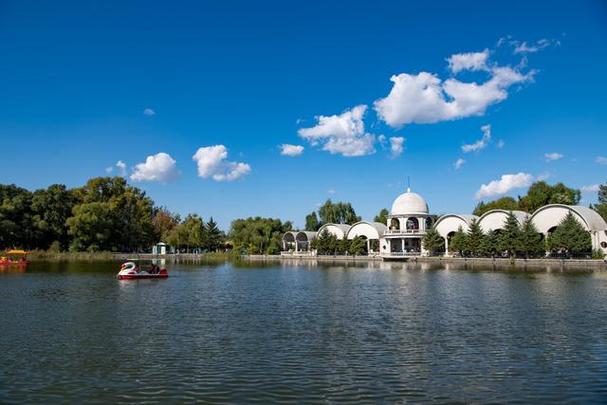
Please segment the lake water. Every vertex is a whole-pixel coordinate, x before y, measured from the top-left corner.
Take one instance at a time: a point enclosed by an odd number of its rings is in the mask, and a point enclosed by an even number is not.
[[[607,273],[573,274],[550,272],[524,273],[443,269],[430,266],[376,263],[351,267],[310,265],[171,265],[168,280],[117,281],[115,263],[32,264],[24,273],[0,271],[0,402],[159,402],[198,401],[228,403],[375,402],[502,402],[605,402],[607,398]]]

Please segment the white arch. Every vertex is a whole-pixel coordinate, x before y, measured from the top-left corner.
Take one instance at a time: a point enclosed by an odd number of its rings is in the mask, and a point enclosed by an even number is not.
[[[512,211],[501,209],[494,209],[489,211],[488,211],[481,216],[478,221],[481,228],[485,233],[496,230],[505,228],[504,227],[507,218],[511,211],[521,226],[529,216],[529,214],[523,211],[512,210]]]
[[[467,232],[470,224],[474,219],[478,219],[478,217],[474,215],[448,214],[442,216],[438,219],[434,225],[434,229],[444,238],[447,238],[448,235],[453,232],[457,232],[460,227],[461,227],[463,231]]]
[[[347,239],[353,239],[358,236],[363,236],[369,240],[376,239],[380,239],[386,231],[387,229],[386,225],[381,223],[375,222],[360,221],[352,225],[347,234]]]
[[[350,225],[342,224],[338,224],[329,223],[322,225],[319,229],[317,233],[319,235],[325,231],[333,235],[339,239],[343,239],[347,234],[351,227]]]

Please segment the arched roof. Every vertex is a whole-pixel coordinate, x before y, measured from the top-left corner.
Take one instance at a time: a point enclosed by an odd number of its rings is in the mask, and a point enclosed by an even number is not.
[[[326,230],[330,233],[335,235],[336,237],[341,238],[345,237],[352,226],[345,224],[340,224],[328,223],[323,225],[319,228],[318,232],[318,236],[319,235]],[[339,232],[331,231],[331,228],[337,229],[338,231]]]
[[[309,231],[298,231],[296,235],[296,239],[300,241],[304,240],[306,241],[310,241],[316,238],[317,232]]]
[[[464,229],[462,230],[467,230],[469,226],[474,219],[478,220],[478,217],[474,215],[456,214],[447,214],[440,217],[434,224],[433,228],[437,230],[441,236],[445,237],[452,232],[456,232],[460,226]]]
[[[563,210],[572,211],[581,221],[587,230],[592,231],[603,231],[607,230],[607,224],[603,218],[597,212],[590,208],[577,205],[551,204],[538,208],[532,215],[532,220],[539,231],[545,233],[547,228],[550,228],[559,224],[563,218],[563,215],[555,215],[553,220],[550,218],[543,218],[543,215],[547,212],[551,210],[563,212]]]
[[[394,201],[392,205],[391,211],[390,215],[401,215],[424,214],[428,214],[429,211],[427,203],[423,197],[416,193],[411,192],[409,188],[407,191],[397,197]]]
[[[377,239],[381,238],[388,228],[385,224],[377,222],[360,221],[352,225],[347,234],[347,239],[353,239],[357,236],[364,236],[370,239]]]
[[[504,227],[506,218],[511,212],[515,217],[521,226],[529,216],[527,212],[516,210],[493,209],[486,212],[478,219],[479,224],[484,231],[487,232],[491,230],[501,229]]]
[[[296,239],[297,231],[288,231],[284,233],[282,237],[282,240],[288,242],[294,242]],[[286,237],[291,236],[292,238],[292,240],[291,240]]]

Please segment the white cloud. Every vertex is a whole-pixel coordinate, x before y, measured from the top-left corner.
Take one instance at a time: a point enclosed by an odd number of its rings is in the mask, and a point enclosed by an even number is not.
[[[133,172],[130,177],[132,181],[156,181],[164,183],[174,180],[179,177],[179,173],[176,167],[176,162],[169,154],[162,152],[147,157],[145,162],[136,165]],[[122,170],[126,170],[126,165],[121,160],[115,165]]]
[[[488,70],[487,63],[489,55],[489,50],[485,49],[484,51],[480,52],[475,52],[455,54],[448,58],[447,59],[449,65],[449,69],[455,74],[461,71],[466,70],[470,70],[474,71],[481,70]]]
[[[454,166],[455,170],[459,170],[465,163],[466,162],[465,159],[461,158],[459,158],[455,161]]]
[[[390,143],[390,147],[391,155],[392,158],[395,158],[399,156],[403,153],[404,147],[404,143],[406,139],[403,137],[390,137],[389,139]]]
[[[374,144],[376,138],[371,134],[365,133],[365,126],[363,120],[367,107],[366,105],[359,105],[338,115],[316,117],[317,125],[313,127],[299,129],[298,135],[308,141],[314,146],[321,144],[323,150],[330,152],[332,154],[341,154],[348,157],[361,156],[371,154],[375,152]]]
[[[545,153],[544,156],[547,162],[558,160],[564,157],[565,156],[561,154],[556,152],[551,152],[553,153]]]
[[[387,97],[374,101],[374,107],[379,117],[390,126],[397,128],[409,123],[427,124],[482,115],[490,105],[503,101],[508,97],[508,88],[515,84],[531,81],[535,71],[524,74],[519,71],[507,66],[491,66],[488,71],[490,78],[483,83],[469,82],[463,82],[453,78],[442,81],[437,75],[426,72],[415,74],[402,73],[391,77],[393,86]],[[457,68],[462,68],[463,64],[459,63]]]
[[[604,165],[607,165],[607,157],[599,156],[595,159],[595,161],[596,163]]]
[[[216,181],[233,181],[247,174],[251,171],[250,165],[242,162],[233,162],[227,161],[228,151],[224,145],[212,145],[214,146],[203,147],[199,148],[193,156],[193,160],[197,162],[198,170],[198,176],[202,178],[211,178]]]
[[[481,139],[472,144],[464,144],[461,148],[464,153],[479,151],[485,148],[488,144],[491,138],[491,125],[485,125],[480,128],[483,133],[483,135]]]
[[[582,186],[581,189],[582,192],[598,192],[600,188],[600,185],[598,184],[594,184],[592,185]]]
[[[300,145],[284,144],[280,145],[281,150],[280,154],[284,156],[294,157],[299,156],[303,153],[304,149],[304,147]]]
[[[123,161],[119,160],[115,165],[117,168],[120,176],[126,176],[127,170],[127,165]]]
[[[491,197],[504,194],[514,189],[529,186],[533,180],[533,176],[530,174],[521,172],[516,174],[503,174],[499,180],[494,180],[486,184],[481,185],[475,196],[476,199],[481,199],[487,197]]]
[[[336,194],[336,190],[334,189],[330,189],[326,192],[328,192],[328,194],[332,195]]]
[[[511,44],[514,48],[513,54],[519,54],[534,53],[546,48],[550,46],[559,46],[561,42],[557,40],[541,39],[537,41],[529,43],[525,41],[511,41]]]
[[[156,111],[151,108],[145,108],[143,112],[144,115],[147,116],[152,116],[156,115]]]
[[[106,173],[112,173],[113,169],[113,166],[110,166],[105,168]]]
[[[505,141],[504,141],[500,139],[500,140],[497,141],[496,146],[497,148],[502,149],[505,145]]]

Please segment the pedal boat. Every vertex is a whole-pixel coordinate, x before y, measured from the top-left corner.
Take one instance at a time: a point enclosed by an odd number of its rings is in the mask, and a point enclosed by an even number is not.
[[[161,268],[157,266],[153,266],[148,268],[142,268],[132,261],[128,261],[121,265],[121,267],[117,277],[120,280],[154,279],[163,279],[168,277],[168,272],[166,268]]]

